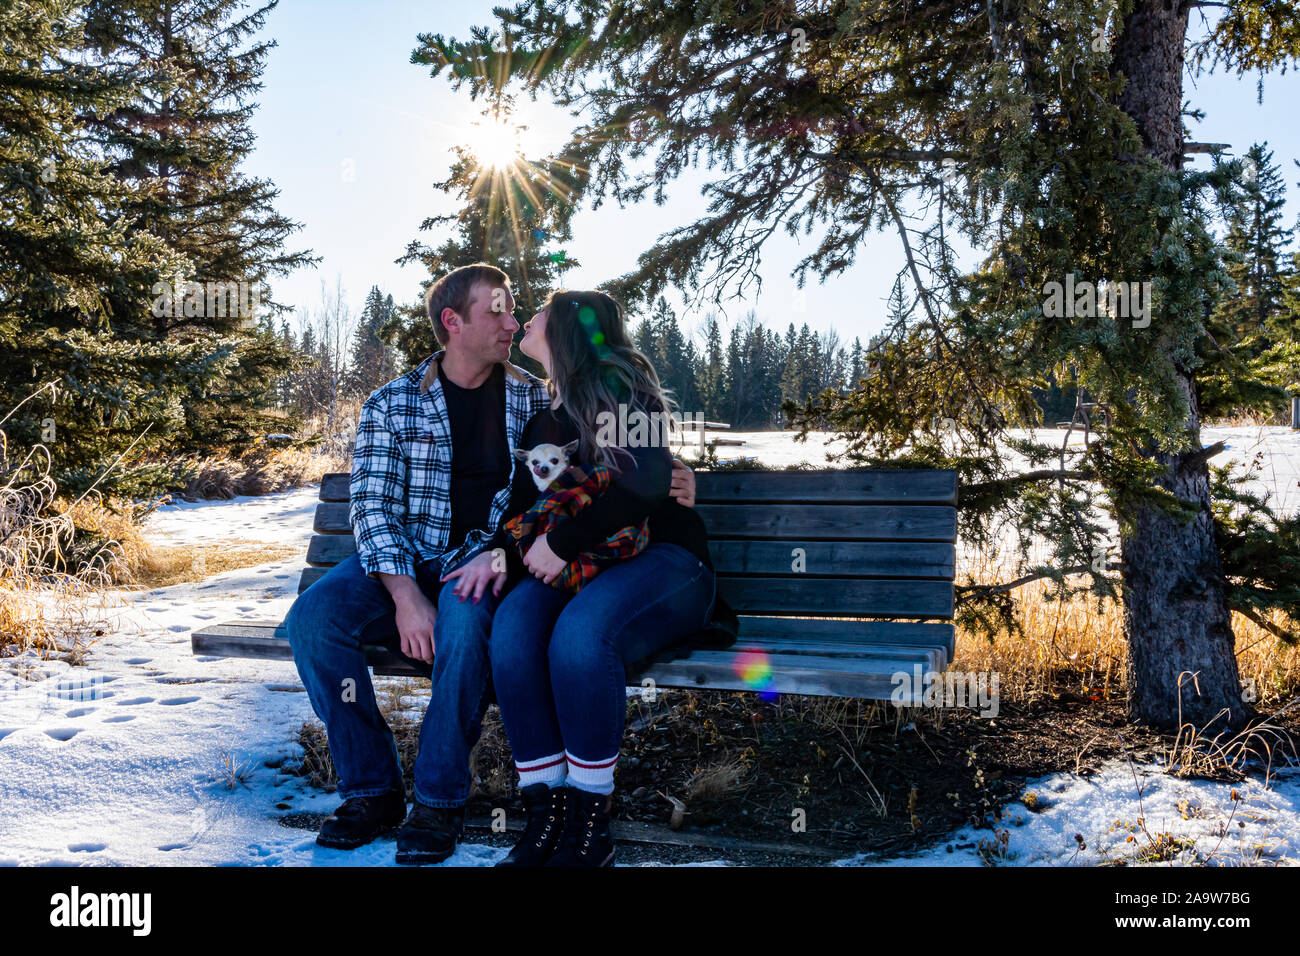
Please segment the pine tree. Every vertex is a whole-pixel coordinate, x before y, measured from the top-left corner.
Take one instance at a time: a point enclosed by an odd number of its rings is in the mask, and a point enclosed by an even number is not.
[[[1287,286],[1295,280],[1294,267],[1286,250],[1293,240],[1295,230],[1284,225],[1285,184],[1266,144],[1253,144],[1242,162],[1239,195],[1234,194],[1227,211],[1225,271],[1235,287],[1221,299],[1209,324],[1220,354],[1227,358],[1218,374],[1207,376],[1202,387],[1202,403],[1207,415],[1232,412],[1243,407],[1289,414],[1286,387],[1292,379],[1296,355],[1292,342],[1294,329],[1300,318],[1287,300]]]
[[[173,446],[179,453],[227,446],[238,450],[271,430],[284,430],[285,422],[266,411],[274,404],[276,386],[294,361],[271,330],[268,318],[284,309],[271,298],[269,280],[316,261],[309,253],[286,251],[284,241],[301,226],[276,212],[273,205],[278,191],[271,182],[246,176],[241,167],[255,145],[249,124],[268,54],[275,42],[257,38],[277,0],[248,9],[243,0],[91,0],[86,6],[85,45],[90,55],[127,66],[142,77],[139,97],[89,124],[112,170],[131,189],[134,228],[158,237],[186,261],[184,266],[159,277],[167,292],[155,291],[149,324],[122,329],[123,336],[143,342],[206,341],[218,360],[210,366],[213,375],[191,387],[184,401],[185,429]]]
[[[98,482],[99,490],[141,496],[168,484],[175,476],[156,453],[183,431],[183,392],[221,363],[196,343],[136,343],[122,333],[148,320],[148,289],[162,271],[177,267],[181,260],[158,238],[133,228],[130,191],[103,170],[103,162],[86,125],[138,99],[138,77],[132,70],[90,60],[76,54],[84,28],[76,5],[58,0],[28,0],[0,8],[0,202],[4,223],[0,231],[0,405],[10,460],[21,460],[32,446],[41,442],[50,454],[53,477],[64,492],[78,493]]]
[[[374,389],[398,377],[396,357],[391,347],[380,339],[379,333],[396,314],[396,307],[391,295],[385,297],[375,285],[369,292],[353,337],[348,367],[344,374],[343,393],[345,397],[365,399]]]
[[[1157,726],[1241,726],[1252,713],[1241,699],[1229,610],[1261,620],[1274,607],[1300,621],[1300,584],[1277,571],[1286,564],[1252,565],[1237,541],[1267,541],[1297,560],[1295,539],[1261,501],[1227,498],[1202,449],[1198,383],[1213,367],[1205,322],[1227,284],[1209,207],[1230,184],[1227,172],[1184,169],[1183,78],[1185,67],[1272,70],[1300,61],[1300,13],[1277,0],[1226,0],[1203,43],[1187,42],[1188,3],[1163,0],[975,3],[839,2],[795,10],[787,5],[700,5],[684,0],[610,6],[539,0],[498,14],[531,47],[489,57],[482,44],[439,40],[451,80],[498,88],[512,76],[590,117],[569,147],[595,196],[634,202],[702,158],[721,170],[707,215],[647,249],[619,286],[628,300],[649,301],[666,287],[727,289],[753,278],[762,245],[777,226],[825,225],[824,236],[792,269],[795,280],[844,272],[878,224],[897,234],[911,306],[871,360],[879,367],[864,387],[814,414],[838,423],[862,459],[956,464],[967,483],[962,534],[978,542],[996,513],[1014,517],[1026,548],[1017,579],[1050,578],[1058,596],[1094,591],[1123,600],[1128,652],[1129,715]],[[1073,363],[1081,386],[1113,411],[1108,435],[1049,481],[1012,474],[999,440],[1009,423],[1037,418],[1032,392],[1048,370]],[[1063,316],[1048,290],[1074,280],[1125,283],[1136,325],[1093,309]],[[972,586],[961,593],[968,618],[1014,622],[1000,588]],[[1096,567],[1095,553],[1108,544],[1094,479],[1120,527],[1120,587]],[[934,425],[949,408],[970,440],[959,455],[935,442]],[[953,236],[986,245],[987,258],[969,275],[954,269]],[[642,174],[624,175],[626,161],[654,148],[656,162]],[[1024,449],[1034,464],[1051,462],[1060,449],[1044,444]],[[1031,561],[1027,548],[1040,537],[1055,549],[1049,562]]]
[[[715,314],[710,313],[704,320],[703,329],[705,344],[699,376],[700,408],[707,420],[720,420],[728,406],[725,359],[723,351],[720,326]]]

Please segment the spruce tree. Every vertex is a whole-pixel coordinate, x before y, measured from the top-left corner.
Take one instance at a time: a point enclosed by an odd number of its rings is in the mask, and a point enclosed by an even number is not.
[[[353,337],[348,365],[344,378],[343,393],[346,397],[365,399],[373,390],[397,377],[397,365],[395,353],[378,335],[397,312],[392,295],[385,297],[375,285],[369,292]]]
[[[1215,375],[1207,376],[1202,387],[1202,402],[1207,414],[1226,413],[1244,408],[1288,415],[1287,386],[1291,384],[1297,356],[1292,333],[1300,317],[1287,299],[1287,287],[1295,281],[1295,269],[1287,249],[1294,239],[1294,230],[1283,223],[1285,184],[1266,144],[1253,144],[1242,160],[1237,191],[1232,192],[1226,213],[1225,270],[1234,286],[1219,302],[1208,326],[1224,360]]]
[[[131,192],[106,170],[86,125],[139,99],[141,78],[134,70],[85,58],[79,51],[84,26],[77,5],[60,0],[26,0],[0,8],[0,320],[0,410],[10,461],[19,461],[39,442],[49,451],[53,477],[64,492],[79,493],[94,485],[101,491],[140,496],[167,485],[175,475],[155,454],[184,431],[183,397],[187,387],[209,375],[211,358],[199,344],[135,342],[122,333],[147,321],[150,283],[183,261],[159,238],[134,228]]]
[[[173,444],[178,452],[206,451],[223,445],[238,450],[272,430],[283,431],[287,424],[267,410],[274,405],[276,385],[291,368],[294,358],[271,330],[268,319],[284,309],[271,295],[270,279],[316,261],[308,252],[286,250],[284,243],[300,226],[274,210],[278,189],[268,181],[247,176],[241,167],[255,146],[250,123],[267,56],[276,43],[258,36],[277,0],[249,7],[243,0],[93,0],[85,5],[84,45],[92,56],[129,68],[142,78],[138,97],[88,124],[111,169],[130,190],[133,229],[156,236],[185,261],[183,266],[158,277],[171,292],[154,291],[148,321],[120,327],[122,337],[139,342],[206,342],[211,353],[208,376],[191,385],[184,401],[185,426]]]
[[[825,226],[822,239],[792,269],[795,279],[843,273],[879,226],[891,231],[903,256],[910,309],[871,359],[878,369],[857,391],[814,412],[843,430],[860,461],[952,464],[963,472],[962,534],[973,545],[987,538],[994,513],[1011,518],[1023,550],[1017,580],[1049,579],[1060,598],[1087,590],[1120,598],[1125,616],[1130,717],[1157,725],[1241,726],[1250,716],[1238,679],[1229,609],[1265,622],[1271,608],[1300,619],[1297,535],[1263,503],[1228,496],[1203,447],[1198,385],[1221,360],[1207,346],[1207,319],[1228,284],[1210,210],[1232,185],[1229,171],[1185,168],[1183,73],[1189,56],[1197,68],[1265,71],[1294,65],[1300,57],[1300,14],[1278,0],[1226,0],[1203,43],[1188,43],[1189,0],[937,2],[839,0],[803,9],[779,2],[701,7],[689,0],[611,6],[591,0],[539,0],[495,11],[508,30],[529,38],[529,49],[488,56],[485,30],[465,43],[436,38],[452,82],[498,87],[513,77],[587,113],[568,150],[590,175],[583,192],[633,202],[701,160],[720,170],[707,214],[647,249],[619,286],[628,298],[649,301],[665,287],[737,289],[756,276],[759,251],[774,229]],[[1051,444],[1019,444],[1034,467],[1026,476],[1010,472],[1006,426],[1038,417],[1032,393],[1046,370],[1067,366],[1113,417],[1105,438],[1043,480],[1062,452]],[[1124,308],[1113,315],[1080,290],[1082,309],[1060,310],[1060,288],[1077,281],[1125,290]],[[1006,587],[973,585],[962,588],[963,607],[980,621],[1007,609]],[[1119,588],[1099,560],[1108,543],[1099,503],[1119,522]],[[935,430],[947,411],[968,439],[959,454],[945,449]],[[955,270],[954,235],[987,254],[970,274]],[[1279,559],[1260,567],[1240,541],[1272,541]],[[654,150],[656,162],[643,173],[626,175],[626,161]],[[1047,562],[1028,554],[1039,538],[1054,548]]]

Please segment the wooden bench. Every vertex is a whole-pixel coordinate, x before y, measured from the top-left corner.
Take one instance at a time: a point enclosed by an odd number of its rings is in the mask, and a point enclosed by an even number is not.
[[[696,507],[707,527],[720,593],[740,616],[739,638],[731,649],[679,649],[648,660],[628,681],[652,680],[661,687],[725,689],[888,700],[898,684],[893,675],[944,671],[952,658],[957,486],[955,472],[935,470],[698,471]],[[349,474],[328,474],[322,482],[300,593],[356,550],[349,517]],[[232,622],[193,631],[192,648],[197,655],[289,659],[293,658],[282,623]],[[419,673],[397,654],[379,646],[367,648],[367,659],[376,675],[407,675]]]

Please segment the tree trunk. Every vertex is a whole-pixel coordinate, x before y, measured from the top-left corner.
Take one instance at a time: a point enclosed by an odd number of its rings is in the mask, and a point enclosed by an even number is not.
[[[1252,714],[1243,701],[1210,502],[1208,464],[1194,450],[1178,455],[1150,452],[1166,469],[1157,484],[1179,497],[1195,503],[1200,511],[1189,524],[1157,508],[1141,508],[1132,532],[1121,539],[1123,600],[1127,650],[1129,719],[1168,729],[1189,722],[1201,727],[1218,717],[1215,728],[1240,727]],[[1188,7],[1185,0],[1148,0],[1133,9],[1115,46],[1112,69],[1127,77],[1119,105],[1135,120],[1149,154],[1171,171],[1181,166],[1183,150],[1181,110],[1184,47]],[[1187,369],[1175,368],[1188,403],[1187,429],[1199,449],[1200,413],[1193,379]]]

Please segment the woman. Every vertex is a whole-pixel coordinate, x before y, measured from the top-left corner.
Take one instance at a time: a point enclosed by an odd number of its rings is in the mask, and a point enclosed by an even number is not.
[[[620,304],[601,292],[557,292],[526,326],[520,349],[546,367],[553,407],[536,415],[525,429],[522,448],[579,441],[575,461],[583,466],[606,465],[617,473],[610,487],[586,508],[535,540],[524,559],[527,573],[501,603],[493,619],[490,649],[494,686],[515,759],[528,818],[524,835],[502,865],[601,866],[615,857],[608,816],[626,709],[626,666],[690,636],[708,625],[715,601],[715,582],[703,523],[698,514],[669,497],[672,456],[658,431],[629,429],[623,437],[610,424],[666,411],[668,404],[651,363],[629,341]],[[641,553],[604,568],[574,595],[549,583],[576,557],[618,531],[648,519],[649,543]],[[517,469],[511,516],[527,508],[538,494],[524,469]]]

